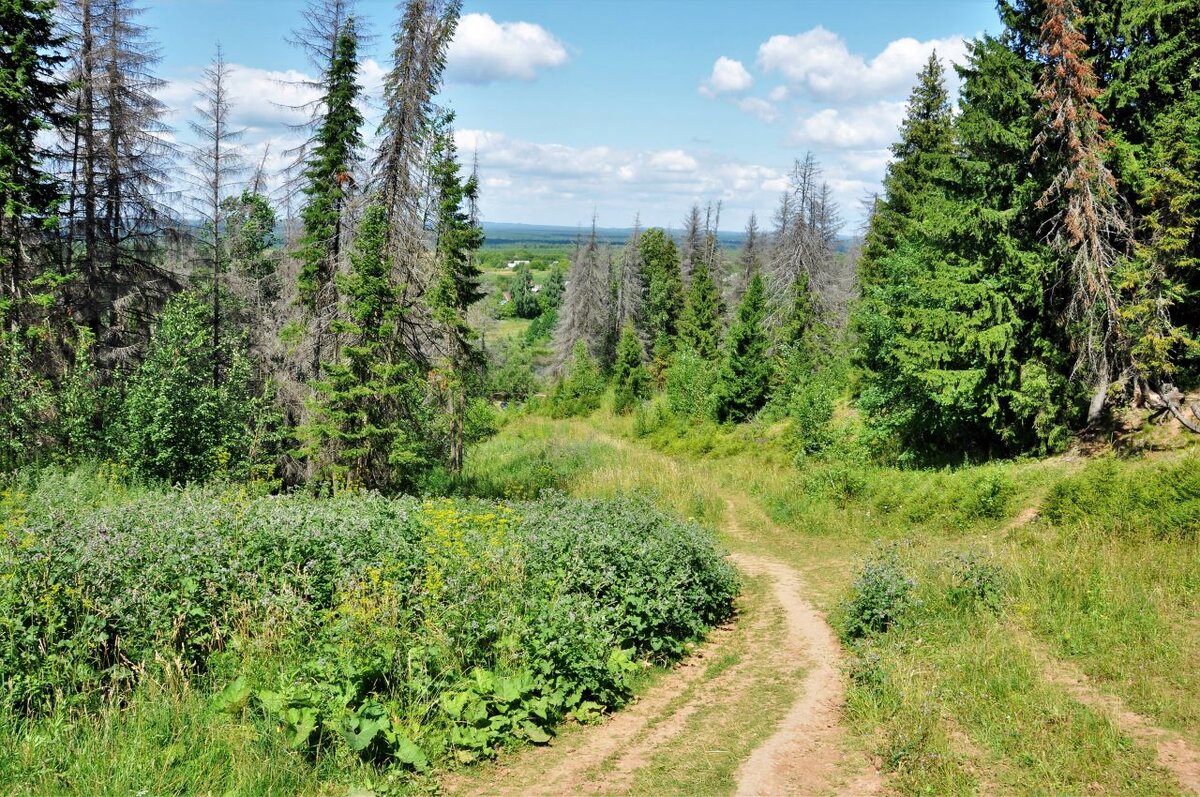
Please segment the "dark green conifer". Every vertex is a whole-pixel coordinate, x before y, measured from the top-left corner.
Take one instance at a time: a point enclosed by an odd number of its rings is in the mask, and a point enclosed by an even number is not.
[[[653,357],[662,364],[673,349],[679,316],[683,306],[683,283],[678,249],[672,239],[660,227],[646,231],[641,237],[640,243],[643,274],[646,285],[646,301],[645,314],[647,326],[647,338],[652,341]]]
[[[695,264],[691,274],[691,284],[686,303],[679,321],[678,332],[681,343],[692,348],[703,357],[710,360],[719,357],[722,328],[722,320],[725,310],[719,291],[712,279],[706,262],[700,261]]]
[[[322,363],[324,378],[317,381],[314,414],[308,425],[300,431],[307,447],[302,451],[315,464],[318,478],[332,481],[335,487],[347,484],[390,492],[411,487],[437,455],[431,441],[432,411],[427,402],[423,371],[408,355],[401,339],[403,308],[399,289],[392,283],[390,266],[385,256],[387,216],[381,205],[370,205],[361,219],[351,254],[351,272],[338,280],[345,317],[333,325],[344,341],[338,361]]]
[[[766,402],[772,376],[772,365],[768,356],[770,345],[764,326],[766,311],[765,287],[760,274],[755,274],[751,279],[726,337],[722,361],[715,388],[715,409],[718,420],[738,422],[750,419]]]
[[[325,113],[316,131],[314,147],[304,172],[306,202],[301,214],[304,231],[298,255],[302,265],[298,280],[301,301],[310,312],[320,312],[319,295],[332,283],[343,246],[343,210],[352,181],[352,173],[360,158],[362,116],[355,104],[361,90],[357,83],[358,57],[358,42],[354,20],[350,18],[346,23],[335,44],[328,73],[328,88],[323,100]]]
[[[626,325],[622,330],[616,352],[616,359],[613,370],[614,399],[613,412],[622,413],[630,412],[638,403],[649,398],[651,391],[651,383],[650,376],[643,363],[644,350],[636,332],[631,325]]]

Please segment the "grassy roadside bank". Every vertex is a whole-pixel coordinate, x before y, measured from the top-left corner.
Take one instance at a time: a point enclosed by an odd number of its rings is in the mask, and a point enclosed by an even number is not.
[[[846,596],[858,591],[902,594],[874,606],[892,615],[887,627],[850,639],[848,719],[901,793],[1179,793],[1179,782],[1105,710],[1081,703],[1055,679],[1054,669],[1078,669],[1095,690],[1194,746],[1200,738],[1200,664],[1190,655],[1200,644],[1195,614],[1200,604],[1200,552],[1195,534],[1200,518],[1200,464],[1194,451],[1129,458],[1060,458],[924,471],[825,461],[793,462],[775,430],[751,427],[638,436],[634,420],[599,415],[583,422],[521,417],[473,455],[473,473],[481,479],[537,470],[539,486],[564,486],[579,495],[609,495],[639,488],[680,514],[719,525],[729,497],[738,511],[740,532],[723,540],[731,549],[769,554],[801,570],[835,627],[847,627]],[[862,562],[873,557],[887,564],[864,583]]]

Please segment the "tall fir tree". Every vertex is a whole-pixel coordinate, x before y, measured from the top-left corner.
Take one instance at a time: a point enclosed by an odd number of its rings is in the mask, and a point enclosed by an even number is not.
[[[885,254],[895,250],[906,223],[919,209],[921,193],[952,180],[954,145],[951,109],[941,62],[935,51],[930,56],[920,73],[908,100],[899,139],[891,148],[893,159],[889,165],[884,180],[884,193],[873,211],[859,270],[860,279],[865,285],[876,278],[875,263]]]
[[[319,326],[329,322],[322,318],[335,303],[334,276],[338,271],[345,239],[346,203],[353,180],[353,172],[361,157],[363,118],[356,104],[361,92],[357,82],[358,60],[358,40],[355,20],[351,18],[344,22],[334,45],[325,80],[326,90],[322,101],[323,113],[314,135],[313,145],[303,173],[305,202],[302,212],[303,233],[297,254],[301,264],[298,282],[300,300]],[[316,329],[314,334],[318,342],[314,359],[319,362],[323,329]]]
[[[681,344],[689,347],[706,359],[715,360],[720,352],[723,319],[725,310],[717,287],[711,278],[707,264],[701,261],[693,269],[687,300],[678,325],[678,336]]]
[[[766,315],[766,298],[764,281],[759,273],[752,277],[726,337],[714,392],[715,413],[719,421],[741,422],[749,419],[764,406],[768,397],[772,375],[772,366],[769,356],[770,343],[764,326]]]
[[[647,288],[646,309],[647,337],[651,340],[652,356],[662,366],[673,350],[678,320],[684,304],[683,283],[678,249],[669,235],[660,228],[652,228],[641,235],[640,250]]]
[[[16,323],[15,304],[29,298],[35,269],[26,248],[30,236],[43,233],[45,222],[51,219],[60,196],[58,183],[43,165],[43,149],[38,139],[39,134],[62,122],[58,104],[69,87],[55,75],[64,58],[59,51],[64,41],[55,33],[52,13],[55,4],[46,0],[9,0],[0,5],[0,217],[0,312],[9,326]]]
[[[379,204],[365,209],[350,255],[351,271],[338,279],[343,309],[334,325],[342,340],[338,360],[322,363],[323,377],[315,382],[314,408],[306,425],[299,430],[304,444],[300,452],[314,467],[314,478],[335,486],[358,486],[390,492],[413,488],[421,476],[438,458],[432,413],[422,369],[404,347],[402,322],[405,308],[387,256],[387,210]]]

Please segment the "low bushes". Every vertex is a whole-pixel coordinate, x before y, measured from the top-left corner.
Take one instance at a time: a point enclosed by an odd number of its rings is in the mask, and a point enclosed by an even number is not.
[[[638,662],[668,663],[731,611],[737,580],[706,531],[665,517],[646,501],[626,498],[581,502],[551,494],[538,503],[390,500],[367,494],[319,500],[303,496],[255,497],[242,491],[201,488],[106,497],[101,490],[71,490],[72,478],[52,474],[5,493],[0,538],[0,691],[6,710],[27,718],[73,706],[91,710],[126,692],[145,674],[171,668],[215,694],[215,709],[279,730],[286,745],[311,758],[329,753],[420,770],[444,760],[482,757],[514,739],[543,742],[565,716],[587,719],[626,700]]]

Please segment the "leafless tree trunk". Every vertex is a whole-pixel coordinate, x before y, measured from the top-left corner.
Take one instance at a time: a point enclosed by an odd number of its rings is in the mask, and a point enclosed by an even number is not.
[[[198,235],[206,251],[204,258],[211,275],[212,327],[212,345],[215,353],[213,383],[219,386],[221,379],[221,290],[224,241],[224,213],[222,204],[236,176],[243,170],[242,157],[237,144],[244,131],[231,128],[228,92],[230,69],[218,44],[214,61],[205,69],[199,89],[202,104],[197,108],[201,120],[190,125],[200,142],[192,151],[193,206],[204,225]]]
[[[77,87],[66,108],[75,118],[74,124],[62,129],[56,156],[67,188],[62,231],[64,239],[63,272],[69,273],[79,267],[82,279],[68,291],[75,314],[97,334],[97,353],[103,363],[137,348],[161,302],[178,287],[178,280],[160,266],[161,233],[173,220],[165,198],[174,149],[164,140],[166,107],[154,94],[164,83],[152,73],[161,56],[137,18],[144,12],[129,0],[68,0],[60,7],[60,24],[70,40],[70,76]]]
[[[645,284],[640,250],[641,238],[640,218],[635,218],[633,231],[621,254],[616,281],[616,300],[614,310],[613,340],[618,339],[624,327],[629,324],[641,338],[644,347],[650,345],[644,322]]]

